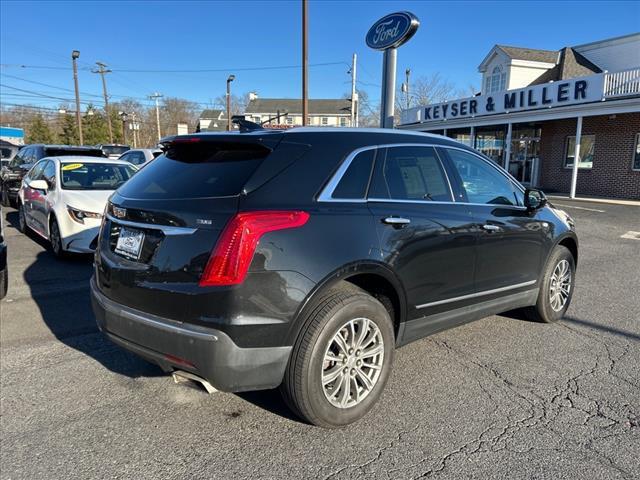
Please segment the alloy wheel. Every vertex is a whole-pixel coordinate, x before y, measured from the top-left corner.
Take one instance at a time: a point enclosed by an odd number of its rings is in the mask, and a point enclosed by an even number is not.
[[[563,259],[556,266],[551,277],[549,292],[549,298],[551,307],[554,311],[558,312],[562,310],[567,302],[570,294],[572,277],[570,264],[567,260]]]
[[[56,255],[59,255],[61,250],[61,245],[59,229],[58,230],[57,222],[53,221],[51,225],[50,232],[50,242],[53,250]]]
[[[338,408],[349,408],[359,404],[370,394],[379,379],[384,359],[384,342],[382,334],[376,323],[366,318],[357,318],[349,321],[340,327],[330,342],[325,353],[322,368],[322,385],[326,399],[334,406]]]

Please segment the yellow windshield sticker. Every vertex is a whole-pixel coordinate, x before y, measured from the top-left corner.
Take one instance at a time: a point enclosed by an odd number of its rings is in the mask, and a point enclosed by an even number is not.
[[[73,170],[81,168],[85,165],[81,163],[73,163],[71,164],[66,164],[62,166],[62,170],[65,171]]]

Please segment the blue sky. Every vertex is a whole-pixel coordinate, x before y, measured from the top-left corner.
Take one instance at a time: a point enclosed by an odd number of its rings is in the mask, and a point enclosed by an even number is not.
[[[70,53],[74,48],[81,51],[79,79],[83,100],[95,99],[100,104],[101,85],[98,76],[88,71],[97,59],[107,63],[114,71],[106,77],[114,100],[126,96],[143,98],[154,91],[206,104],[224,92],[227,74],[235,73],[234,92],[256,91],[263,97],[300,97],[300,68],[251,70],[245,68],[291,66],[300,65],[300,1],[206,1],[18,2],[1,0],[0,5],[0,83],[54,97],[72,98],[72,83]],[[375,20],[392,11],[410,10],[420,18],[421,26],[413,39],[398,51],[398,72],[411,67],[413,77],[438,72],[461,88],[480,84],[477,66],[495,43],[545,49],[555,49],[640,31],[640,2],[586,1],[564,2],[507,2],[311,1],[309,5],[309,64],[332,64],[310,67],[310,98],[339,97],[350,89],[350,78],[347,73],[352,53],[358,53],[360,87],[368,91],[373,99],[379,98],[382,54],[365,47],[364,35]],[[17,96],[33,94],[2,87],[0,91],[3,103],[25,103],[55,106],[60,100]],[[219,72],[179,73],[130,72],[126,70],[193,70],[214,69]],[[19,68],[13,65],[48,66],[54,69]],[[29,83],[24,80],[46,83],[50,86]]]

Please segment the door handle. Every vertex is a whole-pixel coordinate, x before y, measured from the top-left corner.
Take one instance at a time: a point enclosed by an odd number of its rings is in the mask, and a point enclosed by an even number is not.
[[[490,224],[485,224],[481,227],[485,230],[489,232],[495,232],[503,230],[499,226]]]
[[[387,217],[382,220],[385,224],[396,226],[403,226],[408,224],[412,221],[410,219],[401,217]]]

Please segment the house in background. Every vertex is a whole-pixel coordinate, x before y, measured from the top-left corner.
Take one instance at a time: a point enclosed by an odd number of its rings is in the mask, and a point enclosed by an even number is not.
[[[196,132],[217,131],[226,131],[227,127],[227,122],[226,111],[219,109],[205,109],[201,114],[196,127]]]
[[[245,119],[259,124],[272,119],[269,126],[287,127],[302,126],[302,103],[300,99],[269,98],[260,99],[256,93],[250,93],[249,101],[246,107],[244,115]],[[346,99],[308,99],[308,126],[345,127],[351,126],[351,101]]]

